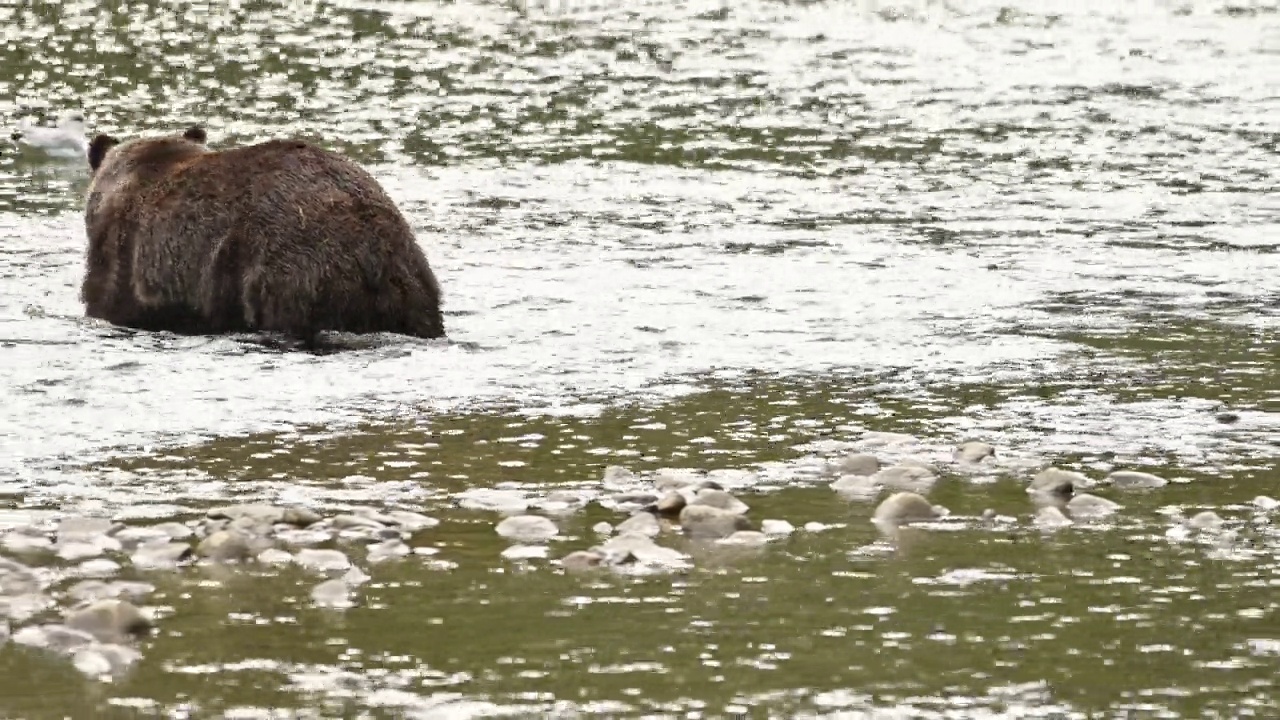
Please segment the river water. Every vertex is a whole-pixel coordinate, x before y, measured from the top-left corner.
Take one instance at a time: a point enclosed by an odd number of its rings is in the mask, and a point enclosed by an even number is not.
[[[1254,0],[1091,3],[651,0],[647,2],[141,2],[0,4],[0,110],[9,122],[83,108],[93,131],[129,136],[205,124],[214,147],[297,134],[346,152],[369,167],[406,212],[444,288],[447,342],[377,338],[333,355],[278,351],[250,338],[196,338],[132,332],[85,319],[76,294],[83,269],[85,166],[3,146],[0,165],[0,512],[46,510],[182,518],[225,500],[404,506],[443,520],[425,539],[453,568],[410,561],[376,567],[363,605],[340,614],[308,608],[305,576],[257,569],[208,578],[197,569],[153,577],[163,618],[131,675],[105,685],[19,647],[0,650],[0,707],[16,718],[110,712],[192,717],[576,715],[671,717],[1099,717],[1265,716],[1277,699],[1277,538],[1254,496],[1279,493],[1276,330],[1280,313],[1280,5]],[[707,557],[679,577],[575,579],[545,564],[503,560],[494,516],[457,499],[484,488],[597,491],[605,466],[758,469],[770,489],[744,490],[754,516],[827,524],[744,558]],[[934,496],[961,518],[990,508],[1017,520],[999,531],[960,523],[884,551],[864,504],[850,504],[786,467],[847,448],[864,430],[914,432],[936,459],[967,438],[995,444],[1000,461],[977,477],[947,475]],[[1042,537],[1019,483],[1048,463],[1101,476],[1114,467],[1153,471],[1176,481],[1160,491],[1122,496],[1122,519]],[[1165,537],[1174,517],[1205,509],[1226,517],[1233,539],[1179,544]],[[593,505],[569,518],[552,556],[592,544],[591,525],[620,518]]]

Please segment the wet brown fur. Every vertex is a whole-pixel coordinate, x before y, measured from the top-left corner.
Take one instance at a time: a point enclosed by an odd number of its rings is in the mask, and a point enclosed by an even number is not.
[[[92,177],[86,204],[87,266],[81,293],[87,315],[132,328],[200,334],[252,331],[282,332],[313,344],[318,331],[391,332],[427,338],[444,336],[438,283],[406,220],[374,178],[350,160],[300,140],[278,140],[222,151],[206,149],[204,129],[194,126],[181,135],[137,139],[123,144],[104,134],[93,139],[88,153]]]

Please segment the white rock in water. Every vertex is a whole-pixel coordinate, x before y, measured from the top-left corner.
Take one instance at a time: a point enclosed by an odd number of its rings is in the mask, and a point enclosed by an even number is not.
[[[321,572],[333,572],[347,570],[351,565],[350,561],[345,554],[338,550],[305,548],[298,551],[294,557],[296,562],[301,566],[310,570]]]
[[[914,464],[904,463],[877,471],[870,479],[890,490],[923,494],[931,490],[937,479],[936,475],[927,468]]]
[[[774,536],[786,536],[792,534],[795,530],[794,526],[786,520],[766,519],[761,522],[761,530],[765,535]]]
[[[475,488],[457,494],[460,507],[467,509],[491,511],[506,513],[517,513],[525,511],[529,507],[530,501],[523,490],[502,490]]]
[[[346,609],[354,607],[355,603],[352,597],[352,592],[347,583],[340,579],[332,579],[321,583],[312,589],[311,596],[314,603],[320,607],[332,609]]]
[[[987,443],[978,441],[970,441],[962,444],[957,447],[953,454],[954,458],[961,462],[974,464],[979,463],[988,458],[995,456],[995,448],[991,445]]]
[[[286,565],[294,562],[294,556],[287,551],[276,548],[267,548],[259,553],[257,557],[257,561],[265,565]]]
[[[716,508],[733,514],[742,515],[749,511],[749,507],[743,502],[728,492],[711,488],[707,488],[698,491],[690,505],[704,505]]]
[[[636,535],[620,535],[613,538],[595,550],[605,558],[608,564],[615,567],[628,564],[630,561],[647,566],[651,569],[668,571],[688,568],[690,564],[686,555],[676,550],[658,545],[647,537]]]
[[[496,531],[500,536],[523,543],[538,543],[545,542],[559,534],[558,528],[553,521],[545,517],[530,515],[522,515],[505,518],[496,527]]]
[[[1075,491],[1085,489],[1092,485],[1092,481],[1086,476],[1079,472],[1063,470],[1055,467],[1050,467],[1040,472],[1033,477],[1026,491],[1033,494],[1040,493],[1065,497],[1069,496]]]
[[[62,518],[59,522],[57,530],[57,537],[59,542],[80,541],[89,540],[100,536],[109,534],[115,526],[111,520],[106,518],[83,517],[79,516],[70,516]]]
[[[872,475],[881,469],[882,465],[880,461],[876,456],[864,453],[855,453],[828,464],[827,469],[834,474],[841,476],[855,475],[868,476]]]
[[[405,557],[412,553],[411,548],[402,540],[395,538],[383,542],[370,545],[367,551],[367,557],[370,563],[375,563],[382,562],[387,560]]]
[[[607,522],[602,521],[592,526],[592,531],[599,535],[606,536],[612,535],[614,531],[613,526]]]
[[[748,488],[759,484],[759,477],[757,473],[749,470],[725,468],[712,470],[706,474],[706,480],[716,483],[724,488]]]
[[[1265,512],[1268,512],[1280,507],[1280,502],[1267,496],[1259,495],[1251,502],[1261,510]]]
[[[761,532],[753,531],[737,531],[727,537],[716,540],[716,544],[733,545],[751,547],[757,547],[764,546],[768,541],[768,536]]]
[[[877,508],[872,518],[875,523],[895,526],[935,520],[947,514],[947,509],[932,505],[922,496],[913,492],[898,492],[885,499]]]
[[[872,476],[866,475],[850,474],[841,476],[830,485],[831,489],[844,498],[852,500],[869,500],[875,497],[881,490],[879,483]]]
[[[1189,519],[1186,524],[1190,528],[1198,530],[1216,530],[1221,528],[1225,521],[1215,512],[1206,510],[1199,513]]]
[[[737,531],[751,529],[749,521],[742,515],[708,505],[688,505],[681,512],[679,520],[682,528],[689,537],[700,539],[716,539],[726,537]]]
[[[501,555],[504,559],[514,560],[545,559],[548,555],[548,547],[545,545],[514,545],[504,550]]]
[[[91,677],[100,677],[106,675],[118,675],[126,671],[141,659],[141,653],[132,647],[113,643],[99,643],[95,642],[76,651],[73,657],[73,664],[76,669]]]
[[[1122,506],[1108,499],[1086,493],[1082,493],[1072,498],[1066,506],[1072,517],[1077,518],[1099,518],[1111,515],[1118,511]]]
[[[1150,473],[1131,471],[1114,471],[1106,479],[1115,487],[1121,489],[1145,489],[1163,487],[1169,482],[1163,478]]]
[[[105,577],[113,575],[121,570],[120,564],[114,561],[103,558],[99,558],[86,561],[76,567],[75,573],[83,577]]]
[[[617,530],[618,534],[633,533],[650,537],[656,537],[662,529],[656,517],[650,513],[642,511],[632,516],[618,525]]]
[[[1048,506],[1040,508],[1037,513],[1033,522],[1036,527],[1042,530],[1051,531],[1072,525],[1073,521],[1066,516],[1062,511],[1055,506]]]
[[[620,466],[607,466],[604,472],[602,480],[602,486],[606,489],[614,491],[630,488],[638,484],[638,479],[634,473],[627,468]]]

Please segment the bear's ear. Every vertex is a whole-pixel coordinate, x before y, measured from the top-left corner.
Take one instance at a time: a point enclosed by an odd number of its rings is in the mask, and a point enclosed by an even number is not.
[[[114,137],[104,134],[99,134],[91,141],[88,151],[88,159],[91,170],[96,171],[101,164],[109,150],[121,142]]]
[[[196,125],[188,128],[183,134],[183,138],[190,141],[203,144],[207,141],[207,133],[203,127]]]

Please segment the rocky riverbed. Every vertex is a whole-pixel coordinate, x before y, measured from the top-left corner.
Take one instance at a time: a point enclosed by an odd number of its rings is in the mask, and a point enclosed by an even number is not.
[[[750,468],[703,471],[684,467],[635,472],[623,466],[608,466],[597,483],[569,490],[466,489],[452,499],[456,507],[490,514],[494,532],[509,544],[500,554],[504,561],[567,573],[608,572],[631,575],[696,572],[709,557],[715,564],[743,549],[759,552],[798,533],[842,532],[843,526],[797,517],[758,517],[751,508],[753,497],[828,485],[834,502],[873,506],[869,519],[882,537],[857,552],[893,549],[905,529],[945,531],[959,526],[1002,532],[1055,532],[1071,526],[1105,523],[1124,513],[1126,494],[1158,492],[1171,481],[1150,473],[1118,468],[1099,478],[1051,466],[1037,469],[1028,457],[1004,459],[999,449],[976,440],[949,449],[905,434],[868,431],[849,441],[819,441],[799,460]],[[200,567],[218,566],[252,573],[294,565],[315,578],[307,596],[314,607],[343,611],[361,603],[361,589],[381,562],[410,562],[448,573],[457,563],[443,558],[431,531],[441,523],[437,518],[411,509],[352,506],[339,509],[240,503],[210,508],[198,517],[143,524],[104,517],[47,513],[26,523],[13,512],[0,539],[0,611],[7,619],[2,636],[13,644],[67,658],[79,672],[103,682],[120,678],[140,660],[149,634],[164,631],[164,616],[184,612],[180,603],[160,613],[148,604],[157,574],[187,573],[198,583]],[[970,515],[955,514],[927,498],[940,485],[955,484],[974,507],[993,484],[1009,482],[1025,486],[1026,502],[1010,516],[989,508]],[[1169,542],[1197,541],[1227,553],[1239,538],[1235,526],[1211,510],[1185,518],[1170,512],[1165,535]],[[566,528],[591,505],[612,513],[617,521],[599,521],[578,537]],[[1253,500],[1254,522],[1264,522],[1280,503],[1264,495]]]

